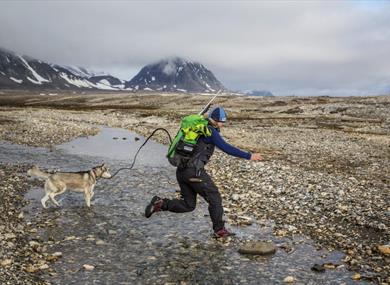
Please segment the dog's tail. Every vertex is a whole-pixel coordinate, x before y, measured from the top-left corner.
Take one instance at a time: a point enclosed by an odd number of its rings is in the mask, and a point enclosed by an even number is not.
[[[30,176],[34,176],[42,178],[48,178],[51,174],[48,173],[41,170],[36,166],[34,165],[32,168],[27,171],[27,174]]]

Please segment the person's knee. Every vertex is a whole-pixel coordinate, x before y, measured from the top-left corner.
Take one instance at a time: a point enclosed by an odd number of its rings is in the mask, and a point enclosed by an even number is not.
[[[206,200],[209,204],[211,206],[221,206],[222,204],[222,199],[219,193],[217,191],[217,193],[209,195],[208,196]]]

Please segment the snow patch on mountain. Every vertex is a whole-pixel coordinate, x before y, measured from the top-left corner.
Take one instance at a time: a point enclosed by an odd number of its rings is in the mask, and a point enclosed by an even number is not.
[[[45,82],[50,82],[50,81],[44,78],[37,73],[28,63],[22,56],[19,56],[19,57],[24,64],[30,71],[36,79],[37,80],[32,79],[28,77],[27,78],[27,79],[36,84],[41,84]]]
[[[13,77],[10,77],[11,80],[19,84],[20,84],[24,81],[21,79],[17,79]],[[3,75],[5,75],[4,73]]]
[[[92,71],[88,69],[83,67],[66,65],[63,65],[59,67],[61,67],[69,71],[74,75],[82,77],[87,78],[95,76],[103,75],[107,75],[106,73],[102,72],[98,72]]]
[[[92,88],[91,83],[85,80],[77,78],[69,78],[67,74],[65,73],[60,73],[60,77],[67,81],[68,83],[73,85],[77,87]]]

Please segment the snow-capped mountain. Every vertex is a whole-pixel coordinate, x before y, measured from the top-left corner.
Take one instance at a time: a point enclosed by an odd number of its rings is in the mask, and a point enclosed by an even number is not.
[[[130,88],[135,90],[182,92],[215,92],[219,90],[226,90],[226,89],[210,70],[203,66],[202,64],[185,60],[181,58],[175,57],[173,58],[165,59],[153,64],[148,65],[142,68],[140,72],[133,78],[125,84],[125,88]]]
[[[62,66],[45,62],[25,56],[20,55],[2,48],[0,48],[0,88],[7,89],[93,89],[116,90],[122,89],[124,82],[109,75],[99,75],[97,79],[95,74],[90,73],[87,69],[66,66]]]

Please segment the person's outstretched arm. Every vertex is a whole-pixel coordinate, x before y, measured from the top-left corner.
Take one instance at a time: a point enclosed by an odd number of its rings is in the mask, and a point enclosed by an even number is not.
[[[261,154],[256,153],[252,154],[248,152],[243,151],[237,147],[233,146],[225,141],[217,130],[213,128],[212,131],[211,137],[208,138],[211,142],[215,144],[215,146],[224,152],[228,154],[233,156],[250,160],[260,160],[262,159],[260,155]]]

